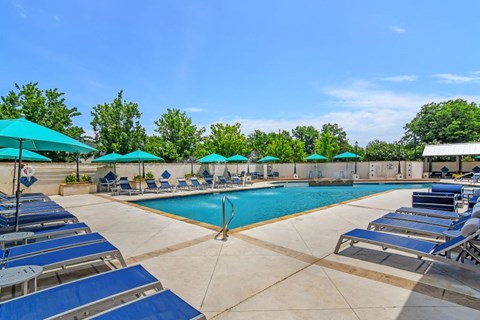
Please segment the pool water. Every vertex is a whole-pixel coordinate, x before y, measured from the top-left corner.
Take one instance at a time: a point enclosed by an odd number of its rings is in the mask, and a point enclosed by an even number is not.
[[[222,199],[225,194],[233,203],[235,207],[235,216],[228,228],[232,229],[308,210],[362,197],[389,190],[411,188],[429,188],[427,184],[356,184],[352,186],[316,187],[309,187],[305,184],[295,184],[287,184],[283,187],[208,194],[196,195],[172,198],[135,201],[134,203],[147,207],[220,227],[222,223]],[[230,207],[227,202],[227,220],[230,214]]]

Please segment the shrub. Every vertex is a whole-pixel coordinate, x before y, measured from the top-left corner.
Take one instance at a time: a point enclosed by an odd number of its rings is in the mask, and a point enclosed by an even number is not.
[[[66,176],[65,178],[65,182],[68,184],[72,184],[77,182],[76,175],[73,171],[72,173]]]
[[[90,183],[92,180],[91,176],[90,176],[86,174],[82,174],[81,177],[81,182]]]
[[[142,175],[135,175],[133,179],[136,181],[138,181],[142,180]]]
[[[149,179],[153,179],[154,178],[154,174],[151,172],[147,172],[146,174],[146,178]]]

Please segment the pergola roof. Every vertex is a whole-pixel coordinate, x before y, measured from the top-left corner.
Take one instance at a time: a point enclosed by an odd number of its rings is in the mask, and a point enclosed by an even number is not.
[[[464,143],[452,144],[430,145],[426,145],[423,154],[424,157],[439,156],[451,156],[476,155],[480,155],[480,143],[476,142],[477,143]]]

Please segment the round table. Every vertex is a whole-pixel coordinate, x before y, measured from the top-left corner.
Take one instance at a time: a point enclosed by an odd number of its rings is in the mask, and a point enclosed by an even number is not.
[[[0,288],[11,286],[22,283],[22,288],[23,294],[27,294],[28,290],[28,281],[34,279],[34,291],[38,290],[37,289],[37,278],[43,271],[43,267],[35,265],[28,265],[24,266],[19,266],[0,270]]]
[[[34,232],[10,232],[12,233],[8,233],[0,235],[0,247],[5,250],[5,244],[8,243],[17,242],[22,241],[25,245],[27,242],[28,238],[34,236]]]

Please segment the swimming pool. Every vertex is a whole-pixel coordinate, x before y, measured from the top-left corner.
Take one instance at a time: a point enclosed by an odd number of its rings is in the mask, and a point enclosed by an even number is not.
[[[235,216],[230,225],[230,229],[236,228],[300,212],[366,196],[388,190],[410,188],[428,188],[428,184],[355,184],[351,186],[319,187],[310,187],[296,183],[294,184],[287,184],[283,187],[239,191],[223,192],[170,198],[135,201],[134,203],[147,207],[220,227],[222,223],[222,199],[225,194],[235,204]],[[227,215],[229,216],[229,207],[227,207]]]

